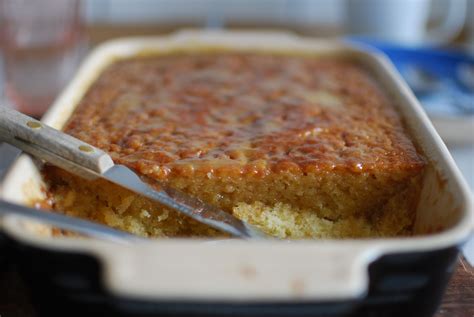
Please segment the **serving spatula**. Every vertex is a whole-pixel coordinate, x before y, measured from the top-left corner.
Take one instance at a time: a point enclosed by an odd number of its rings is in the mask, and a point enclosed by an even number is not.
[[[9,108],[0,107],[0,139],[17,147],[27,153],[84,178],[91,179],[102,178],[126,188],[136,193],[153,200],[194,219],[199,222],[236,237],[243,238],[262,238],[266,235],[252,226],[225,212],[198,199],[171,188],[164,183],[144,176],[139,176],[126,166],[115,164],[109,155],[103,151],[49,126],[35,119]]]

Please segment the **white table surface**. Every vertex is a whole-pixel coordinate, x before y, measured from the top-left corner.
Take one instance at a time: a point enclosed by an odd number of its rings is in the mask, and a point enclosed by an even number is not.
[[[470,186],[472,194],[474,198],[474,144],[466,146],[460,147],[461,146],[454,147],[450,147],[450,151],[458,166]],[[473,267],[474,265],[474,233],[468,242],[464,245],[463,250],[464,254],[466,258]],[[474,140],[474,128],[471,135]]]

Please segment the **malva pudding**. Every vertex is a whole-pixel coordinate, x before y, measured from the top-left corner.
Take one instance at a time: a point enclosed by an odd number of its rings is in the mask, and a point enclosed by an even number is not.
[[[108,152],[116,163],[126,165],[141,174],[168,182],[170,186],[195,196],[257,226],[269,234],[282,238],[329,238],[374,237],[410,235],[413,227],[425,162],[408,135],[391,101],[368,71],[356,62],[346,58],[288,55],[284,54],[217,52],[181,52],[141,56],[117,61],[106,68],[90,86],[65,127],[65,132]],[[49,165],[44,169],[53,210],[96,221],[143,236],[156,237],[199,237],[218,236],[222,234],[104,180],[86,181]]]

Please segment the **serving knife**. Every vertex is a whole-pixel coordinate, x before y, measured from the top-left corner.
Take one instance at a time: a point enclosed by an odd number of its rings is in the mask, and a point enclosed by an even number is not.
[[[262,238],[266,235],[251,225],[211,205],[205,203],[198,199],[170,187],[162,181],[151,179],[145,176],[140,176],[126,166],[115,164],[107,153],[93,146],[53,128],[37,120],[12,109],[0,106],[0,139],[17,147],[25,152],[86,179],[102,178],[162,204],[199,222],[238,238]]]

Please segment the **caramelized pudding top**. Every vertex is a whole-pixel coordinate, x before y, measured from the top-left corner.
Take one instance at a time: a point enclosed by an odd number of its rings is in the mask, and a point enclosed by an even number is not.
[[[88,90],[65,128],[66,132],[108,152],[116,163],[124,164],[142,173],[159,178],[166,178],[169,174],[189,175],[206,172],[207,176],[253,174],[263,176],[273,172],[309,173],[341,170],[359,173],[372,170],[397,169],[421,169],[424,164],[406,133],[401,122],[390,101],[363,67],[349,60],[321,57],[219,52],[215,53],[177,53],[169,55],[140,57],[118,61],[107,67]]]

